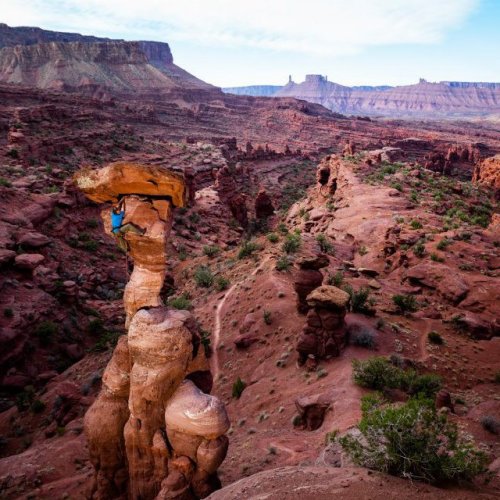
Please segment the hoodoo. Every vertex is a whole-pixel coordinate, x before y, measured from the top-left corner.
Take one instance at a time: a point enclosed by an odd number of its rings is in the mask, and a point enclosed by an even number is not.
[[[173,206],[184,206],[187,195],[183,177],[164,169],[137,164],[115,163],[96,171],[82,170],[75,177],[75,183],[89,199],[100,202],[120,202],[119,226],[108,208],[101,213],[107,233],[117,237],[120,246],[129,253],[134,263],[134,269],[125,290],[124,299],[128,336],[120,340],[104,373],[102,392],[85,416],[85,430],[95,474],[93,498],[104,499],[129,497],[134,499],[203,498],[220,486],[216,471],[227,453],[228,439],[224,434],[230,427],[224,404],[215,397],[202,392],[211,376],[204,350],[200,348],[200,337],[195,320],[188,311],[171,310],[163,306],[160,296],[166,269],[166,243],[171,230]],[[203,387],[196,387],[195,381],[204,380]]]

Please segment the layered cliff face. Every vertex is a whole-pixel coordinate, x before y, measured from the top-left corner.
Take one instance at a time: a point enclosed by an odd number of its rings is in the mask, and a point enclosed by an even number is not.
[[[68,42],[52,41],[50,42],[0,48],[0,82],[21,84],[26,86],[51,89],[73,90],[89,86],[101,86],[108,89],[121,91],[159,89],[168,90],[179,88],[190,89],[214,89],[210,86],[175,65],[168,44],[158,42],[90,41],[74,41]]]
[[[305,81],[299,84],[290,82],[274,95],[293,97],[321,104],[330,110],[343,113],[354,114],[397,116],[452,116],[485,115],[500,113],[500,83],[448,82],[430,83],[422,79],[418,84],[388,88],[348,87],[328,81],[320,75],[307,75]]]

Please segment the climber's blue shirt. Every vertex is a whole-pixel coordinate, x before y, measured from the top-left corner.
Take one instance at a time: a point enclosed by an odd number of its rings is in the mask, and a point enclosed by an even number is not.
[[[116,234],[119,230],[122,224],[123,219],[125,214],[125,210],[118,213],[115,213],[112,209],[111,211],[112,232]]]

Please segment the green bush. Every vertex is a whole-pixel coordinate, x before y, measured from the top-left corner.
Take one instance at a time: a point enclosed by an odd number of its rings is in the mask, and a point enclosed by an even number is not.
[[[240,249],[238,253],[238,259],[242,259],[250,256],[256,251],[259,249],[259,244],[258,246],[255,242],[249,241],[244,241],[240,248]]]
[[[95,319],[90,320],[87,329],[89,334],[94,335],[100,335],[105,332],[105,327],[103,322],[102,319],[98,318],[93,318]]]
[[[353,378],[356,383],[363,387],[381,391],[388,388],[402,390],[413,396],[433,397],[437,391],[441,388],[441,378],[433,374],[427,374],[419,375],[415,370],[411,369],[405,370],[393,364],[383,357],[374,357],[364,361],[352,360],[353,372]]]
[[[352,361],[354,382],[362,387],[381,391],[386,388],[399,388],[401,385],[401,376],[402,370],[388,362],[386,358],[382,357],[374,357],[364,361],[360,361],[355,359]]]
[[[0,186],[7,187],[12,187],[12,186],[11,182],[7,179],[3,177],[0,177]]]
[[[48,320],[40,323],[35,330],[35,335],[39,338],[41,345],[47,345],[52,341],[54,336],[58,334],[58,326],[53,321]]]
[[[420,257],[420,258],[424,256],[426,251],[424,243],[422,240],[419,240],[412,248],[413,253],[418,257]]]
[[[285,238],[285,240],[282,247],[283,251],[288,254],[290,253],[294,253],[298,251],[301,245],[301,238],[299,234],[287,234]]]
[[[358,426],[361,436],[347,435],[339,439],[340,444],[357,465],[402,477],[427,481],[433,483],[445,481],[471,480],[479,474],[485,472],[488,458],[485,453],[477,449],[473,442],[461,436],[456,425],[448,421],[446,416],[437,413],[431,400],[419,399],[410,399],[406,404],[388,405],[373,397],[362,406],[362,418]]]
[[[369,315],[373,315],[374,311],[369,307],[369,301],[370,289],[366,287],[363,287],[356,291],[349,285],[345,285],[343,289],[350,295],[350,307],[353,312],[355,312]]]
[[[267,236],[268,241],[270,241],[272,243],[277,243],[279,240],[279,236],[275,233],[269,233]]]
[[[214,245],[210,246],[211,245],[205,245],[203,248],[203,254],[211,258],[214,257],[220,253],[220,249],[218,246]]]
[[[414,296],[408,295],[397,294],[392,297],[394,303],[402,313],[413,312],[418,311],[418,304]]]
[[[223,276],[218,276],[215,281],[215,287],[217,291],[222,291],[228,288],[228,287],[230,283],[229,279],[228,279]]]
[[[287,255],[283,255],[277,260],[276,265],[276,270],[281,271],[287,271],[291,265],[291,261],[289,259]]]
[[[170,298],[167,304],[171,307],[175,309],[182,310],[188,310],[192,309],[192,304],[189,296],[186,292],[180,295],[181,296]]]
[[[410,227],[415,230],[424,228],[421,222],[417,220],[412,220],[410,223]]]
[[[267,310],[264,310],[263,314],[263,318],[266,325],[270,325],[272,323],[272,319],[271,312]]]
[[[333,286],[339,287],[342,285],[344,278],[343,274],[341,271],[337,271],[334,275],[329,275],[327,279],[327,284]]]
[[[316,240],[318,242],[321,252],[332,255],[334,254],[334,248],[330,241],[328,239],[324,234],[321,234],[317,235]]]
[[[447,238],[444,238],[440,240],[436,248],[439,250],[445,250],[449,245],[453,243],[453,241]]]
[[[236,381],[234,383],[232,387],[232,397],[236,399],[240,398],[242,393],[246,387],[247,385],[239,376]]]
[[[196,283],[199,287],[209,288],[213,285],[214,281],[214,276],[211,270],[208,266],[198,266],[194,273],[194,279]]]

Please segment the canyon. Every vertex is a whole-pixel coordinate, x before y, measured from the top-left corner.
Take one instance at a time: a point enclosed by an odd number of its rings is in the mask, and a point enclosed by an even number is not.
[[[0,472],[0,497],[13,498],[297,498],[388,498],[496,498],[500,490],[499,319],[500,133],[492,120],[432,120],[347,116],[294,96],[268,97],[226,94],[175,66],[168,43],[129,42],[0,25]],[[422,482],[379,471],[356,462],[338,440],[358,434],[365,404],[375,393],[355,380],[355,365],[375,358],[425,379],[434,413],[454,425],[484,454],[484,466],[469,482]],[[386,385],[380,391],[391,409],[411,404],[410,389]],[[114,234],[110,209],[125,199],[124,234]],[[481,109],[495,112],[494,101]],[[379,94],[388,90],[356,90]]]

